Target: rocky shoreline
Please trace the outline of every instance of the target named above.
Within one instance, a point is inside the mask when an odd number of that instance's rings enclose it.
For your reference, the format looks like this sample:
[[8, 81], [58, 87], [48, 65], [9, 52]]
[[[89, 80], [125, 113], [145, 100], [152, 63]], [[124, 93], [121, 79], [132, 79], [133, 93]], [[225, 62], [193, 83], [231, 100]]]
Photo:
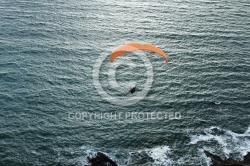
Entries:
[[[210, 166], [250, 166], [250, 152], [247, 153], [247, 155], [245, 155], [243, 161], [240, 161], [230, 158], [224, 160], [219, 156], [213, 154], [208, 151], [204, 150], [205, 155], [211, 159], [211, 161]], [[89, 156], [87, 158], [88, 163], [91, 164], [88, 166], [118, 166], [115, 161], [114, 161], [109, 157], [103, 153], [101, 152], [97, 152], [95, 155]]]
[[243, 161], [239, 161], [231, 158], [228, 158], [224, 160], [219, 156], [213, 154], [205, 150], [204, 149], [204, 153], [207, 154], [205, 155], [211, 159], [211, 166], [250, 166], [250, 152], [247, 153], [247, 155], [245, 155]]
[[97, 152], [94, 156], [89, 156], [88, 155], [87, 160], [90, 165], [91, 166], [118, 166], [115, 162], [106, 155], [105, 154], [101, 152]]

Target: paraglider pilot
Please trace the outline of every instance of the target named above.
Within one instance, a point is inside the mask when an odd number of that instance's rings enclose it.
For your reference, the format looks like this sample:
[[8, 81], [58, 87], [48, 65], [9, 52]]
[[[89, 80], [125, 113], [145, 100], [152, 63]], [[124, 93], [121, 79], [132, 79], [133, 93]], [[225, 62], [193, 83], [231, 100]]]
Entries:
[[129, 91], [130, 93], [134, 93], [136, 90], [136, 86], [133, 86]]

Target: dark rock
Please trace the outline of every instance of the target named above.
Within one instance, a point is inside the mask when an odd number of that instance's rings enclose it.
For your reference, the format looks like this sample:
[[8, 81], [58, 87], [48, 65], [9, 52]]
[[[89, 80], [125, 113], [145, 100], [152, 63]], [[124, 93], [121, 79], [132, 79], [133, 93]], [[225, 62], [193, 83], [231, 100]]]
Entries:
[[230, 158], [224, 160], [220, 157], [209, 152], [205, 150], [204, 149], [204, 153], [205, 153], [207, 157], [211, 158], [211, 166], [250, 166], [250, 151], [245, 157], [244, 155], [244, 160], [242, 161], [240, 161]]
[[248, 152], [248, 154], [244, 156], [244, 164], [246, 164], [250, 165], [250, 152]]
[[213, 154], [205, 150], [204, 149], [204, 153], [205, 153], [207, 157], [211, 158], [212, 164], [212, 165], [216, 165], [214, 166], [221, 164], [223, 161], [220, 157]]
[[97, 154], [95, 156], [87, 157], [88, 162], [92, 165], [90, 166], [119, 166], [107, 156], [104, 154], [100, 152], [97, 152]]

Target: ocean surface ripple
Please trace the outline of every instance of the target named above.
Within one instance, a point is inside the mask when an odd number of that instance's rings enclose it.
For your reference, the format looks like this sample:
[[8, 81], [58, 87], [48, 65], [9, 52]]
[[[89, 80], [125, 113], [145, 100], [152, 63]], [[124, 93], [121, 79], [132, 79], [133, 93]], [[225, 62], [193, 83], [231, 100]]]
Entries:
[[[249, 0], [220, 1], [200, 0], [187, 1], [175, 0], [166, 1], [162, 0], [150, 0], [114, 1], [96, 0], [92, 1], [60, 0], [51, 1], [1, 0], [0, 5], [0, 135], [0, 165], [86, 165], [86, 156], [97, 151], [104, 151], [121, 165], [176, 165], [208, 165], [208, 160], [202, 152], [203, 148], [226, 157], [232, 155], [240, 158], [242, 153], [250, 149], [249, 135], [250, 103], [250, 7]], [[103, 99], [98, 93], [93, 85], [92, 74], [93, 66], [97, 58], [105, 52], [109, 53], [116, 47], [128, 41], [138, 41], [154, 43], [166, 52], [169, 57], [170, 65], [165, 65], [160, 57], [149, 52], [145, 53], [152, 63], [154, 72], [154, 81], [151, 89], [145, 99], [130, 107], [124, 107], [113, 105]], [[92, 121], [76, 120], [69, 120], [68, 113], [85, 112], [150, 112], [154, 111], [167, 112], [177, 112], [181, 113], [181, 119], [165, 120], [96, 120]], [[135, 75], [137, 81], [143, 79], [139, 75]], [[122, 68], [120, 73], [126, 72], [126, 68]], [[138, 69], [138, 73], [143, 73], [144, 69]], [[124, 81], [129, 81], [125, 76]]]

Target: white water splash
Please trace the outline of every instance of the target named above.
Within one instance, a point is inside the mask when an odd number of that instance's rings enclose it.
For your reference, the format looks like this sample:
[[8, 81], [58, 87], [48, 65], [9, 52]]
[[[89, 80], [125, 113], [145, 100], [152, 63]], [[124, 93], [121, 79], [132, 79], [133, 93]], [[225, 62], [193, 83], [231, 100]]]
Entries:
[[[227, 157], [231, 154], [239, 154], [242, 156], [238, 156], [241, 158], [249, 152], [250, 152], [250, 126], [249, 126], [245, 133], [241, 134], [236, 133], [229, 130], [224, 130], [218, 127], [211, 127], [207, 129], [204, 130], [204, 134], [196, 135], [192, 135], [191, 138], [190, 144], [196, 144], [199, 142], [203, 142], [216, 141], [222, 148], [223, 154]], [[220, 134], [216, 134], [212, 131], [215, 130], [219, 131]]]
[[[167, 146], [158, 146], [160, 147], [155, 147], [151, 149], [147, 149], [143, 150], [144, 151], [154, 160], [154, 164], [157, 165], [171, 165], [173, 162], [168, 155], [171, 153], [170, 150], [171, 149]], [[142, 152], [142, 151], [138, 151], [141, 152]]]

